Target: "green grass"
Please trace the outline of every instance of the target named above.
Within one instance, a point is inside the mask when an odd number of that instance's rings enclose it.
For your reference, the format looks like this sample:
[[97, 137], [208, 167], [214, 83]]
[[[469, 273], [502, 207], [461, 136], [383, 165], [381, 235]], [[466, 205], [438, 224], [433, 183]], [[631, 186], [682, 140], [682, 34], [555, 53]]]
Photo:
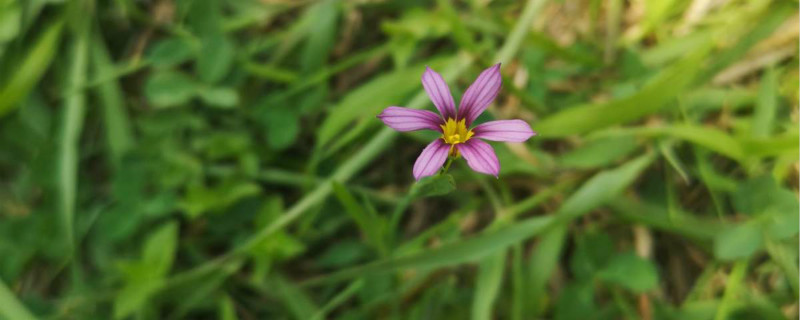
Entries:
[[[798, 263], [798, 64], [795, 2], [778, 0], [716, 2], [703, 10], [702, 1], [453, 1], [262, 1], [258, 0], [72, 1], [0, 1], [0, 319], [798, 319]], [[414, 182], [410, 172], [417, 155], [437, 135], [429, 132], [397, 133], [375, 117], [387, 105], [434, 110], [419, 80], [426, 65], [442, 73], [457, 100], [480, 71], [500, 61], [504, 89], [479, 122], [519, 117], [540, 134], [521, 144], [492, 143], [502, 164], [499, 179], [471, 172], [463, 159], [456, 160], [445, 174]]]

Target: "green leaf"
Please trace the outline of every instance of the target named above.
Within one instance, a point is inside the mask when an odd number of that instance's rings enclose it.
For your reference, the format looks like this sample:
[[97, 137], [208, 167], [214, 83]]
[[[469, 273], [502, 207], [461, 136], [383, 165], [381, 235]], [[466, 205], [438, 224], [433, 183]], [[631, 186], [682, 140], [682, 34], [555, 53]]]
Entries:
[[12, 291], [8, 288], [4, 282], [0, 278], [0, 318], [26, 320], [33, 320], [37, 319], [16, 297]]
[[752, 129], [752, 133], [754, 137], [766, 137], [770, 135], [773, 129], [776, 114], [778, 105], [778, 75], [774, 68], [768, 68], [762, 77], [761, 84], [758, 94], [758, 100], [754, 111]]
[[136, 311], [142, 309], [150, 297], [162, 287], [164, 278], [171, 268], [177, 248], [178, 236], [178, 226], [176, 222], [168, 222], [148, 236], [143, 247], [142, 257], [139, 261], [123, 265], [126, 276], [124, 287], [116, 297], [114, 303], [114, 319], [124, 319]]
[[[726, 278], [724, 293], [716, 312], [715, 320], [721, 320], [733, 318], [734, 317], [729, 317], [734, 309], [734, 304], [740, 291], [743, 287], [744, 281], [748, 267], [748, 260], [740, 260], [735, 263]], [[755, 317], [760, 319], [762, 317]]]
[[742, 143], [720, 129], [690, 124], [679, 124], [679, 125], [655, 127], [656, 126], [609, 130], [606, 134], [613, 135], [619, 135], [636, 134], [646, 136], [667, 136], [688, 141], [711, 150], [735, 160], [742, 161], [747, 153], [744, 148]]
[[604, 171], [597, 174], [585, 183], [571, 196], [567, 199], [559, 210], [558, 217], [564, 221], [568, 221], [574, 218], [578, 217], [599, 206], [611, 200], [631, 184], [653, 160], [652, 154], [646, 154], [628, 162], [616, 168]]
[[800, 272], [797, 263], [798, 257], [796, 244], [792, 245], [782, 244], [772, 241], [768, 241], [766, 244], [766, 249], [770, 257], [782, 270], [786, 278], [788, 283], [792, 288], [796, 300], [800, 296]]
[[222, 35], [213, 35], [203, 39], [199, 55], [197, 60], [196, 69], [198, 75], [201, 80], [208, 84], [216, 84], [229, 73], [234, 60], [235, 48], [231, 40]]
[[70, 56], [67, 71], [65, 86], [69, 94], [64, 100], [61, 126], [58, 137], [58, 156], [56, 163], [58, 174], [56, 179], [57, 187], [58, 210], [61, 221], [66, 243], [70, 246], [70, 250], [76, 250], [75, 231], [74, 225], [75, 221], [75, 214], [78, 210], [78, 188], [81, 146], [80, 140], [84, 125], [84, 120], [86, 116], [87, 101], [84, 88], [87, 76], [89, 56], [89, 28], [87, 22], [77, 27], [76, 33], [70, 47]]
[[218, 301], [218, 308], [217, 319], [224, 320], [239, 320], [239, 319], [236, 313], [235, 306], [231, 298], [227, 294], [222, 296]]
[[148, 236], [147, 240], [145, 241], [142, 258], [142, 262], [148, 266], [151, 273], [156, 276], [161, 277], [165, 276], [171, 268], [177, 247], [178, 237], [178, 226], [176, 222], [170, 222], [165, 224]]
[[635, 138], [631, 136], [620, 136], [618, 137], [609, 137], [593, 140], [580, 147], [560, 156], [558, 160], [559, 164], [563, 167], [584, 169], [602, 167], [612, 164], [636, 149], [637, 145]]
[[793, 211], [788, 211], [768, 212], [765, 216], [768, 218], [763, 222], [766, 236], [773, 240], [780, 240], [789, 238], [796, 235], [800, 232], [800, 215], [798, 215], [798, 209]]
[[594, 319], [597, 315], [598, 311], [594, 301], [594, 291], [592, 283], [588, 281], [574, 281], [567, 284], [560, 293], [555, 308], [555, 315], [554, 319], [559, 320], [575, 320]]
[[646, 1], [645, 18], [642, 28], [645, 28], [645, 32], [648, 32], [653, 29], [660, 27], [664, 24], [665, 19], [669, 17], [669, 14], [677, 11], [683, 9], [681, 5], [675, 3], [675, 0], [661, 0], [657, 1]]
[[528, 303], [534, 315], [540, 316], [545, 309], [547, 284], [558, 266], [559, 265], [566, 237], [567, 226], [562, 224], [553, 228], [542, 234], [541, 238], [529, 260], [528, 267], [529, 271], [528, 294]]
[[[103, 116], [106, 133], [108, 147], [112, 164], [118, 169], [121, 165], [122, 158], [132, 149], [135, 141], [126, 108], [124, 94], [119, 84], [116, 80], [110, 80], [101, 84], [95, 90], [103, 109]], [[114, 67], [104, 42], [100, 37], [96, 37], [94, 42], [92, 40], [91, 54], [96, 77], [113, 72]]]
[[702, 240], [710, 240], [723, 230], [724, 226], [715, 221], [698, 218], [698, 215], [679, 211], [670, 211], [665, 205], [661, 205], [628, 199], [623, 196], [621, 196], [611, 201], [610, 205], [617, 213], [621, 217], [627, 220], [646, 225], [652, 228], [674, 233], [687, 238]]
[[9, 0], [7, 1], [0, 1], [0, 59], [2, 56], [2, 50], [5, 43], [10, 41], [17, 37], [21, 29], [22, 13], [16, 0]]
[[598, 273], [598, 277], [606, 282], [618, 285], [628, 289], [636, 293], [642, 293], [655, 288], [658, 284], [658, 273], [651, 261], [642, 258], [632, 253], [626, 253], [614, 256], [604, 269]]
[[347, 213], [359, 228], [361, 232], [370, 244], [374, 246], [378, 249], [382, 249], [382, 243], [381, 236], [385, 227], [385, 222], [379, 219], [381, 217], [371, 215], [369, 211], [363, 208], [343, 184], [332, 182], [334, 194], [344, 207]]
[[428, 63], [433, 68], [449, 64], [453, 58], [440, 58], [431, 61], [395, 71], [375, 78], [369, 82], [349, 92], [337, 105], [332, 108], [330, 114], [317, 130], [318, 145], [326, 145], [332, 141], [356, 120], [379, 122], [375, 117], [379, 114], [382, 109], [392, 105], [402, 105], [404, 98], [416, 89], [421, 88], [420, 78]]
[[767, 9], [765, 14], [753, 15], [749, 16], [755, 18], [762, 18], [753, 24], [753, 28], [745, 29], [749, 32], [741, 37], [736, 44], [727, 48], [720, 53], [716, 55], [707, 70], [698, 81], [701, 83], [705, 82], [733, 63], [739, 60], [746, 54], [751, 51], [750, 48], [760, 41], [767, 38], [793, 14], [797, 11], [796, 5], [786, 2], [777, 2], [770, 5]]
[[651, 132], [655, 134], [662, 134], [686, 140], [736, 160], [742, 160], [745, 155], [742, 145], [728, 134], [723, 131], [716, 128], [698, 126], [694, 125], [677, 125], [669, 127], [653, 128]]
[[411, 188], [409, 195], [413, 198], [428, 197], [445, 195], [456, 189], [454, 178], [449, 174], [437, 174], [437, 175], [425, 177], [416, 182]]
[[781, 188], [774, 180], [771, 176], [764, 175], [759, 177], [753, 178], [740, 183], [736, 191], [731, 197], [735, 209], [740, 213], [755, 215], [770, 211], [778, 211], [792, 214], [798, 212], [798, 202], [794, 192]]
[[292, 145], [297, 138], [300, 129], [298, 116], [290, 110], [284, 107], [270, 107], [264, 109], [260, 116], [260, 119], [267, 129], [267, 140], [269, 147], [275, 150], [282, 150]]
[[194, 33], [202, 36], [206, 36], [216, 34], [223, 30], [222, 25], [223, 24], [222, 9], [219, 0], [194, 0], [190, 1], [180, 1], [179, 3], [185, 4], [188, 8], [188, 12], [185, 10], [185, 16], [189, 26]]
[[216, 88], [206, 88], [197, 92], [201, 100], [202, 100], [207, 104], [211, 106], [222, 108], [233, 108], [239, 104], [239, 95], [235, 90], [231, 88], [226, 88], [218, 87]]
[[267, 64], [260, 64], [249, 61], [244, 63], [243, 69], [253, 76], [260, 77], [273, 82], [287, 83], [287, 84], [302, 80], [293, 70], [282, 68]]
[[306, 18], [310, 21], [308, 33], [308, 39], [304, 47], [300, 58], [302, 68], [305, 73], [317, 70], [323, 66], [327, 60], [336, 38], [337, 28], [337, 18], [339, 14], [338, 4], [339, 0], [323, 0], [309, 7]]
[[156, 73], [149, 77], [145, 85], [145, 95], [151, 104], [160, 108], [171, 107], [186, 104], [196, 94], [197, 90], [195, 82], [190, 78], [182, 73], [164, 70]]
[[622, 124], [637, 120], [647, 115], [657, 112], [671, 100], [687, 89], [701, 69], [702, 62], [710, 47], [706, 45], [694, 52], [689, 54], [684, 60], [661, 72], [656, 78], [635, 94], [622, 99], [596, 105], [592, 104], [573, 107], [542, 120], [536, 124], [536, 129], [542, 137], [561, 137], [569, 135], [582, 133], [603, 128], [617, 124]]
[[576, 278], [586, 280], [591, 279], [601, 270], [607, 265], [614, 253], [614, 245], [609, 235], [604, 232], [595, 231], [587, 234], [578, 235], [576, 239], [576, 248], [570, 260], [570, 269]]
[[9, 112], [21, 102], [39, 82], [41, 78], [48, 69], [50, 65], [57, 53], [63, 27], [63, 23], [60, 19], [46, 27], [33, 45], [22, 56], [24, 60], [15, 63], [13, 74], [0, 76], [5, 78], [0, 83], [4, 85], [0, 89], [0, 118]]
[[[515, 320], [523, 319], [524, 314], [534, 315], [538, 313], [539, 306], [535, 304], [538, 299], [528, 299], [529, 295], [526, 291], [532, 291], [527, 289], [527, 276], [524, 268], [528, 265], [524, 263], [523, 250], [522, 245], [516, 245], [512, 247], [511, 255], [510, 279], [511, 285], [510, 314], [509, 318]], [[527, 311], [532, 309], [534, 311]]]
[[499, 252], [485, 258], [480, 263], [476, 286], [474, 291], [474, 295], [472, 307], [472, 315], [471, 319], [476, 320], [488, 320], [493, 318], [492, 315], [493, 306], [496, 300], [502, 283], [505, 266], [505, 256], [504, 252]]
[[253, 144], [249, 135], [243, 131], [231, 131], [215, 130], [193, 140], [192, 148], [205, 156], [211, 160], [215, 160], [235, 158], [242, 156], [252, 149]]
[[274, 292], [280, 299], [294, 317], [296, 320], [303, 320], [310, 319], [317, 313], [319, 309], [304, 291], [291, 282], [281, 277], [276, 276], [270, 281], [271, 287], [275, 288]]
[[408, 37], [417, 40], [440, 37], [448, 34], [452, 31], [451, 26], [446, 19], [441, 19], [438, 12], [434, 12], [420, 8], [413, 8], [404, 12], [400, 18], [396, 20], [383, 22], [381, 25], [381, 29], [388, 34], [396, 37], [399, 36]]
[[148, 52], [146, 58], [155, 68], [168, 68], [185, 62], [192, 58], [195, 54], [195, 50], [190, 41], [183, 38], [176, 37], [157, 41]]
[[209, 303], [225, 292], [223, 286], [228, 278], [240, 270], [243, 263], [241, 259], [231, 259], [222, 264], [219, 269], [197, 278], [172, 286], [167, 285], [164, 292], [152, 297], [152, 301], [158, 301], [159, 305], [168, 305], [175, 306], [170, 311], [168, 316], [163, 317], [169, 319], [186, 319], [188, 314], [194, 310], [207, 308]]
[[353, 296], [358, 293], [363, 293], [367, 290], [361, 290], [364, 286], [365, 281], [356, 280], [346, 287], [340, 291], [323, 306], [310, 320], [320, 320], [329, 318], [326, 315], [337, 309], [341, 305], [349, 300]]
[[645, 65], [653, 67], [659, 67], [682, 57], [688, 52], [691, 52], [700, 46], [707, 44], [711, 38], [713, 32], [698, 30], [684, 36], [665, 39], [657, 44], [647, 49], [639, 55], [640, 58]]
[[190, 218], [195, 218], [207, 212], [223, 209], [243, 199], [260, 194], [261, 188], [256, 184], [249, 181], [228, 181], [212, 187], [207, 187], [201, 184], [193, 184], [188, 186], [184, 198], [181, 202], [181, 206]]
[[713, 248], [714, 254], [719, 260], [730, 261], [748, 257], [763, 247], [763, 234], [759, 225], [755, 223], [743, 223], [723, 231], [714, 238]]
[[420, 252], [399, 257], [392, 257], [355, 267], [337, 271], [329, 275], [309, 280], [306, 284], [311, 284], [323, 282], [335, 282], [355, 277], [359, 277], [374, 274], [380, 274], [400, 270], [415, 268], [425, 269], [455, 265], [478, 260], [504, 249], [513, 244], [531, 237], [544, 231], [553, 221], [552, 216], [530, 218], [516, 223], [507, 227], [499, 228], [492, 232], [461, 241], [447, 244]]
[[366, 247], [362, 242], [354, 240], [337, 240], [334, 244], [322, 254], [315, 259], [315, 265], [322, 268], [337, 269], [353, 265], [356, 263], [364, 261], [364, 259], [370, 256], [370, 248]]
[[771, 176], [765, 175], [760, 177], [753, 178], [741, 183], [732, 197], [734, 207], [738, 212], [755, 216], [764, 229], [765, 235], [771, 239], [776, 240], [784, 239], [796, 235], [800, 230], [800, 217], [797, 213], [800, 209], [800, 205], [794, 192], [780, 187]]
[[161, 281], [139, 281], [127, 285], [116, 295], [114, 302], [114, 319], [124, 319], [131, 315], [135, 312], [142, 309], [151, 295], [155, 293], [161, 286]]
[[780, 135], [775, 135], [765, 138], [740, 137], [740, 139], [746, 155], [750, 157], [772, 157], [776, 156], [787, 157], [791, 157], [791, 159], [797, 159], [800, 143], [800, 136], [795, 129]]
[[[296, 256], [305, 250], [305, 246], [303, 242], [291, 235], [286, 231], [281, 231], [274, 233], [249, 248], [249, 252], [260, 266], [258, 271], [254, 273], [253, 278], [259, 281], [265, 277], [273, 261], [279, 261]], [[255, 221], [254, 228], [261, 228], [281, 218], [284, 211], [282, 198], [274, 195], [267, 198], [257, 215]]]

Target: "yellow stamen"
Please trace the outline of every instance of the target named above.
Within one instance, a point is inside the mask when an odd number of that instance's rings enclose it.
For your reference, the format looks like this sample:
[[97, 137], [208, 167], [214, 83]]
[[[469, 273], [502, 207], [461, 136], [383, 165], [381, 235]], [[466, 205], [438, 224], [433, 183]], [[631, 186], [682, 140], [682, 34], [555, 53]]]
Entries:
[[444, 125], [440, 125], [443, 132], [441, 137], [446, 143], [451, 145], [450, 152], [450, 156], [458, 157], [459, 153], [455, 146], [457, 144], [464, 143], [470, 139], [474, 134], [472, 131], [467, 129], [465, 119], [458, 121], [452, 118], [448, 118]]

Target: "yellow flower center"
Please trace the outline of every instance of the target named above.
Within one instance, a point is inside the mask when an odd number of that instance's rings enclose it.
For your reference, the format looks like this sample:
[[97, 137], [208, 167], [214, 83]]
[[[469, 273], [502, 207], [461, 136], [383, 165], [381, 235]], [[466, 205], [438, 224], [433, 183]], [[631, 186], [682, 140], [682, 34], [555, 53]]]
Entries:
[[470, 139], [474, 134], [472, 131], [467, 129], [465, 119], [458, 121], [452, 118], [448, 118], [444, 125], [440, 125], [443, 132], [441, 137], [446, 143], [451, 145], [450, 152], [450, 156], [459, 156], [458, 150], [454, 148], [456, 144], [464, 143]]

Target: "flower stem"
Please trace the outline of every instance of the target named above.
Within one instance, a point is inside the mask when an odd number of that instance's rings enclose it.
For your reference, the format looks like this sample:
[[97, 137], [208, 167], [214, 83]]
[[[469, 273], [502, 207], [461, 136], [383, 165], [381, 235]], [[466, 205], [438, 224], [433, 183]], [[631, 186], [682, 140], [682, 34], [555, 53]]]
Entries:
[[453, 157], [448, 157], [448, 160], [445, 165], [443, 171], [442, 170], [440, 174], [446, 174], [448, 171], [452, 163], [455, 158]]

